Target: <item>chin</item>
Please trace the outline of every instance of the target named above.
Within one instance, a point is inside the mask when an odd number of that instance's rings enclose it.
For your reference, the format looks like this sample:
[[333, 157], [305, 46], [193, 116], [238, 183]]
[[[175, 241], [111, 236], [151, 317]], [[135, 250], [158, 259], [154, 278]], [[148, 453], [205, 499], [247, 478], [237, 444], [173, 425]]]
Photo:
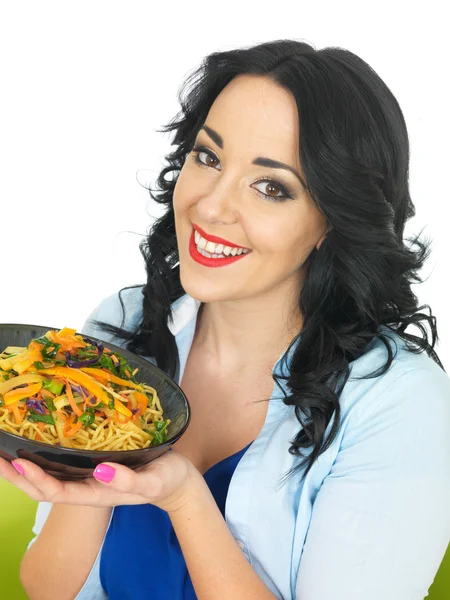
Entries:
[[200, 277], [196, 274], [191, 273], [187, 274], [181, 268], [180, 273], [180, 278], [183, 289], [191, 297], [203, 303], [208, 303], [213, 302], [230, 300], [235, 298], [230, 293], [229, 285], [226, 287], [226, 281], [222, 282], [212, 282], [205, 278]]
[[186, 281], [182, 278], [181, 280], [182, 286], [186, 293], [193, 298], [203, 303], [207, 303], [227, 300], [231, 299], [229, 293], [221, 285], [217, 290], [213, 285], [206, 281], [203, 282], [195, 281], [190, 276]]

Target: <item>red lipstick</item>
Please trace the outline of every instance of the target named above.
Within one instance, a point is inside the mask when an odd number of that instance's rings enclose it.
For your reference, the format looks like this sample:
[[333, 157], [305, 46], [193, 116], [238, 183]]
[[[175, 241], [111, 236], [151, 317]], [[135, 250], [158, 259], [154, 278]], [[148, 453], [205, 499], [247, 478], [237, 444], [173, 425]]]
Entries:
[[[192, 258], [198, 263], [204, 266], [211, 267], [219, 267], [228, 265], [241, 259], [250, 254], [250, 253], [233, 256], [230, 256], [222, 258], [212, 258], [206, 257], [199, 253], [195, 241], [195, 233], [193, 229], [190, 239], [189, 246], [189, 252]], [[204, 237], [210, 241], [215, 241], [209, 238], [214, 236]], [[215, 243], [223, 243], [219, 238], [215, 238], [220, 241]], [[203, 233], [199, 232], [203, 238]]]

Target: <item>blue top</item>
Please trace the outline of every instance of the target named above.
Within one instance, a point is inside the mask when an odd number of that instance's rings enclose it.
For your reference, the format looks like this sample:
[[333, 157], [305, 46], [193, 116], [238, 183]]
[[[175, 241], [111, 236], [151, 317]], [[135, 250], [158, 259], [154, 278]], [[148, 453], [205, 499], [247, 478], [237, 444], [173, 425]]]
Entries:
[[[300, 429], [293, 407], [286, 406], [278, 386], [274, 386], [262, 429], [244, 454], [233, 472], [225, 502], [225, 521], [243, 554], [264, 583], [278, 600], [423, 600], [435, 576], [450, 539], [450, 378], [426, 353], [412, 354], [398, 335], [386, 327], [380, 327], [393, 353], [393, 363], [383, 375], [368, 377], [385, 364], [388, 354], [385, 345], [376, 338], [368, 345], [363, 355], [350, 363], [350, 375], [340, 396], [341, 418], [335, 440], [319, 457], [303, 480], [293, 476], [280, 486], [281, 477], [298, 463], [299, 459], [288, 452], [290, 444]], [[180, 357], [180, 381], [191, 349], [200, 302], [186, 294], [174, 303], [168, 326], [174, 335]], [[122, 322], [122, 309], [118, 293], [104, 299], [93, 312], [82, 330], [86, 334], [120, 345], [123, 341], [95, 327], [90, 319], [98, 319], [117, 325]], [[76, 600], [103, 600], [107, 598], [100, 581], [100, 561], [103, 550], [100, 546], [96, 560]], [[123, 291], [125, 311], [124, 328], [134, 329], [142, 320], [142, 287]], [[294, 347], [274, 364], [272, 374], [289, 374]], [[38, 536], [52, 505], [40, 502], [33, 532]], [[133, 547], [117, 548], [130, 563], [134, 558]], [[141, 584], [146, 591], [154, 583], [149, 577], [140, 576]]]
[[[151, 504], [116, 506], [104, 543], [100, 563], [100, 578], [102, 586], [110, 600], [192, 600], [197, 600], [182, 552], [169, 517], [166, 512]], [[231, 478], [238, 463], [250, 445], [212, 466], [203, 476], [222, 514], [225, 515], [225, 502]]]

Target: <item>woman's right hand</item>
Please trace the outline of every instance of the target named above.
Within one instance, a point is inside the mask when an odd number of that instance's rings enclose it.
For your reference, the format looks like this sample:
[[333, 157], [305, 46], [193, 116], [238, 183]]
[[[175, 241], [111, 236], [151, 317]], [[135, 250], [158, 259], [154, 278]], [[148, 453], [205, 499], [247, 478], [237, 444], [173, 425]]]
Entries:
[[161, 456], [149, 463], [135, 470], [116, 463], [100, 463], [93, 472], [93, 476], [81, 481], [62, 481], [55, 478], [31, 461], [20, 458], [10, 463], [4, 459], [0, 459], [0, 476], [6, 479], [36, 501], [57, 504], [89, 506], [94, 507], [112, 507], [120, 505], [152, 504], [166, 511], [178, 508], [200, 489], [208, 489], [202, 476], [192, 463], [182, 454], [176, 451], [167, 451]]

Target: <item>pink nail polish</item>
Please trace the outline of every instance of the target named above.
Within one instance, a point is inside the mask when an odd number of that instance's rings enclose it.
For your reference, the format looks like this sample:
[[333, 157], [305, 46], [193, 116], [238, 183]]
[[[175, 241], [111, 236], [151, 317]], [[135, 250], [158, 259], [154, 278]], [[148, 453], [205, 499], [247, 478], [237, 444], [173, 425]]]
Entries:
[[113, 467], [104, 464], [100, 464], [95, 468], [93, 475], [96, 479], [104, 483], [110, 483], [113, 479], [117, 471]]
[[12, 461], [11, 463], [16, 470], [22, 475], [25, 475], [25, 472], [23, 468], [20, 464], [15, 462], [16, 461]]

